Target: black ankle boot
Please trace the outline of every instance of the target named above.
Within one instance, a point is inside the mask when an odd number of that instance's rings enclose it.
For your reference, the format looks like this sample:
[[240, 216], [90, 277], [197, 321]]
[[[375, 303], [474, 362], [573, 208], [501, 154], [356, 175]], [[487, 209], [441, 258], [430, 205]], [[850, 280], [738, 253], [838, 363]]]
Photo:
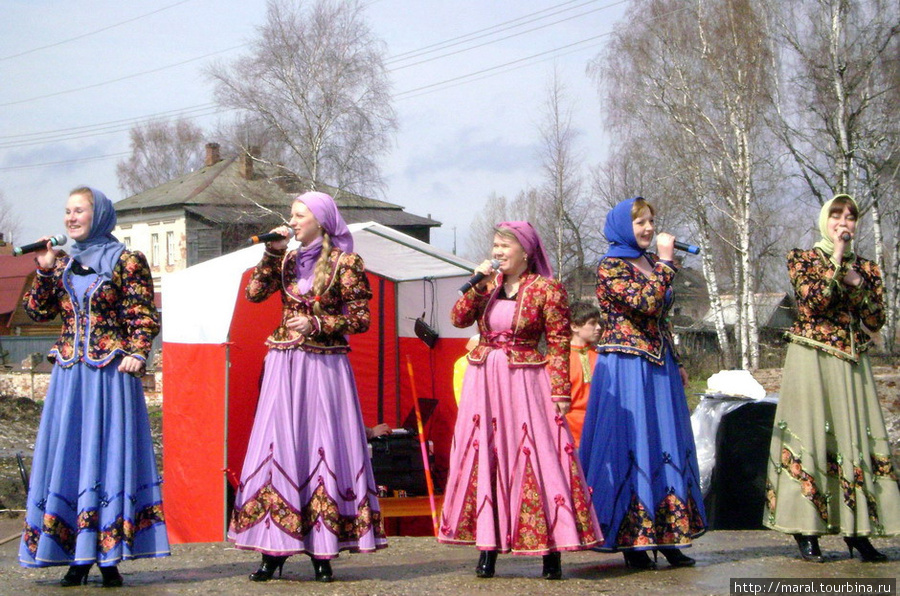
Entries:
[[818, 537], [813, 535], [809, 535], [793, 534], [798, 546], [802, 558], [807, 561], [820, 563], [824, 562], [818, 542]]
[[288, 557], [286, 556], [275, 556], [264, 554], [262, 556], [262, 563], [255, 573], [250, 574], [249, 579], [256, 582], [263, 582], [272, 579], [277, 568], [279, 573], [279, 577], [281, 577], [283, 566]]
[[333, 581], [333, 574], [329, 559], [319, 559], [313, 557], [312, 560], [316, 581], [326, 583]]
[[60, 581], [60, 586], [65, 587], [69, 587], [86, 584], [89, 572], [93, 564], [87, 564], [85, 565], [73, 565], [69, 567], [68, 571]]
[[650, 558], [646, 551], [624, 550], [623, 554], [625, 561], [627, 567], [640, 570], [649, 570], [656, 569], [656, 564]]
[[680, 549], [672, 548], [658, 548], [659, 552], [661, 552], [671, 567], [688, 567], [696, 565], [696, 560], [684, 554]]
[[867, 537], [862, 537], [858, 536], [852, 537], [848, 536], [843, 538], [848, 547], [850, 553], [850, 557], [853, 558], [853, 553], [854, 547], [858, 552], [862, 562], [883, 562], [888, 560], [887, 556], [876, 550]]
[[562, 578], [561, 561], [561, 554], [558, 552], [554, 552], [543, 556], [543, 565], [542, 578], [549, 580], [558, 580]]
[[102, 577], [102, 586], [106, 588], [120, 587], [124, 584], [123, 579], [116, 566], [101, 567], [99, 567]]
[[476, 576], [480, 578], [490, 578], [494, 577], [495, 571], [495, 565], [498, 553], [496, 550], [485, 550], [481, 552], [478, 563], [476, 567]]

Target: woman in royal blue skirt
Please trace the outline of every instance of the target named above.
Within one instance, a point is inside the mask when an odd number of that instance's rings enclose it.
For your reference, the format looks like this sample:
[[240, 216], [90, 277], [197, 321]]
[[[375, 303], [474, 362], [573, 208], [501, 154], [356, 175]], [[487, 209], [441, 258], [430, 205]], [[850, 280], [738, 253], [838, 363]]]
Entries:
[[37, 321], [50, 321], [58, 315], [62, 318], [62, 334], [48, 355], [54, 363], [35, 447], [23, 538], [19, 550], [19, 563], [26, 567], [69, 565], [62, 587], [84, 584], [94, 563], [101, 569], [103, 587], [118, 587], [124, 582], [116, 567], [121, 560], [169, 555], [169, 548], [163, 516], [161, 492], [140, 376], [159, 326], [151, 274], [144, 254], [130, 251], [111, 234], [117, 220], [112, 202], [100, 191], [85, 187], [71, 191], [65, 210], [66, 233], [74, 242], [69, 254], [57, 253], [48, 246], [36, 254], [38, 269], [32, 287], [24, 298], [26, 312]]
[[604, 322], [592, 383], [580, 449], [580, 454], [588, 483], [592, 488], [592, 498], [605, 540], [602, 551], [622, 551], [628, 566], [639, 569], [655, 569], [655, 562], [648, 557], [648, 550], [660, 551], [672, 566], [691, 566], [696, 561], [680, 552], [705, 530], [705, 518], [694, 443], [683, 384], [686, 377], [678, 362], [666, 316], [672, 304], [672, 282], [676, 272], [673, 236], [661, 232], [657, 238], [658, 256], [647, 252], [654, 235], [654, 209], [642, 197], [622, 201], [609, 212], [604, 231], [611, 248], [598, 265], [597, 295]]

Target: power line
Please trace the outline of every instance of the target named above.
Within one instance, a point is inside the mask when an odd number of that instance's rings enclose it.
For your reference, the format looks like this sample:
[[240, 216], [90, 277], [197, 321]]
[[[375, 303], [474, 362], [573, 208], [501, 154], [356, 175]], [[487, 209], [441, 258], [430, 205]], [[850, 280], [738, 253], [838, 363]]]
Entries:
[[[594, 43], [586, 47], [576, 47], [590, 42], [594, 42], [612, 33], [605, 33], [514, 60], [398, 93], [395, 97], [399, 99], [408, 99], [483, 79], [503, 73], [529, 66], [534, 63], [588, 49], [600, 44]], [[37, 139], [20, 144], [10, 143], [0, 145], [0, 149], [25, 145], [41, 144], [55, 140], [73, 140], [101, 134], [109, 134], [131, 129], [136, 123], [149, 121], [156, 118], [174, 115], [180, 112], [196, 112], [187, 119], [210, 115], [219, 111], [211, 108], [216, 104], [210, 103], [156, 114], [138, 119], [112, 121], [105, 123], [37, 133], [30, 133], [0, 138], [11, 139], [17, 137], [38, 137], [42, 135], [57, 135]], [[91, 158], [17, 166], [1, 167], [0, 171], [5, 171], [112, 158], [131, 154], [126, 152]], [[434, 47], [464, 37], [472, 38], [475, 34], [492, 29], [496, 30], [505, 24], [515, 22], [552, 9], [572, 3], [577, 0], [572, 0], [547, 9], [457, 38], [426, 47]], [[236, 46], [231, 48], [147, 72], [153, 72], [197, 60], [243, 46]], [[657, 15], [647, 21], [657, 20], [684, 10], [679, 8], [662, 15]], [[621, 0], [590, 11], [596, 12], [622, 3], [626, 0]], [[562, 12], [579, 8], [592, 2], [585, 2], [579, 5], [548, 15], [553, 16]], [[423, 62], [439, 59], [465, 50], [460, 50], [451, 54], [435, 57]], [[536, 29], [541, 29], [581, 15], [577, 15]], [[62, 136], [68, 131], [72, 131], [70, 136]], [[125, 78], [132, 78], [142, 73], [138, 73]], [[477, 47], [489, 44], [484, 42]], [[413, 54], [409, 52], [398, 56]], [[445, 44], [443, 48], [451, 46]]]
[[[409, 52], [398, 55], [398, 57], [407, 56], [411, 58], [427, 54], [430, 48], [444, 49], [460, 44], [462, 39], [473, 40], [485, 37], [485, 32], [492, 31], [496, 33], [547, 18], [594, 3], [599, 0], [583, 1], [579, 4], [558, 10], [561, 7], [572, 4], [581, 0], [569, 0], [569, 1], [507, 21], [491, 27], [481, 29], [474, 32]], [[182, 65], [218, 54], [235, 50], [246, 46], [246, 43], [173, 64], [101, 82], [78, 88], [66, 90], [1, 104], [0, 107], [22, 104], [27, 102], [85, 90], [137, 77]], [[571, 17], [502, 38], [439, 56], [434, 57], [418, 62], [387, 70], [392, 71], [421, 64], [494, 43], [541, 29], [593, 12], [608, 9], [627, 0], [620, 0], [582, 14]], [[30, 143], [8, 143], [0, 144], [0, 148], [5, 148], [38, 144], [37, 140]], [[94, 125], [99, 127], [93, 132], [97, 134], [108, 134], [114, 131], [101, 125]], [[51, 136], [46, 138], [47, 143], [54, 140], [67, 140], [83, 137], [72, 136], [60, 138]], [[44, 133], [31, 133], [27, 135], [36, 137], [46, 134], [53, 135], [56, 131], [48, 131]], [[11, 139], [18, 136], [27, 136], [25, 135], [11, 135], [0, 139]], [[550, 13], [540, 17], [533, 18], [544, 13]], [[131, 21], [125, 21], [115, 26]], [[520, 24], [509, 27], [514, 23]], [[198, 114], [200, 116], [209, 114]], [[85, 136], [93, 136], [89, 134]]]
[[139, 123], [156, 119], [165, 118], [182, 113], [187, 113], [202, 110], [207, 110], [216, 106], [214, 102], [156, 113], [141, 117], [136, 119], [132, 118], [109, 121], [101, 123], [38, 132], [17, 134], [4, 136], [0, 136], [0, 141], [7, 139], [13, 139], [43, 135], [88, 130], [95, 128], [119, 124], [132, 124]]
[[34, 164], [29, 164], [25, 165], [0, 167], [0, 171], [6, 171], [27, 169], [50, 166], [63, 165], [94, 161], [98, 161], [131, 155], [131, 152], [120, 152], [122, 153], [111, 154], [81, 158]]
[[[530, 18], [580, 0], [568, 0], [568, 1], [523, 16], [472, 32], [412, 50], [391, 56], [386, 60], [387, 64], [416, 57], [451, 47], [501, 31], [518, 26], [512, 24], [529, 19], [525, 24], [547, 17]], [[585, 5], [599, 0], [589, 0]], [[572, 8], [568, 8], [557, 12], [564, 12]]]
[[181, 0], [181, 1], [141, 15], [89, 32], [46, 45], [33, 48], [11, 55], [0, 57], [0, 61], [8, 60], [46, 49], [54, 47], [89, 37], [101, 32], [109, 30], [147, 17], [186, 3], [193, 0]]
[[247, 44], [241, 44], [239, 45], [209, 53], [179, 62], [156, 68], [85, 86], [77, 88], [69, 89], [47, 94], [5, 103], [0, 103], [0, 107], [5, 107], [27, 103], [33, 101], [86, 90], [95, 88], [161, 71], [180, 66], [243, 47]]
[[[79, 131], [75, 132], [58, 134], [37, 139], [5, 143], [0, 143], [0, 149], [11, 149], [65, 141], [75, 140], [130, 131], [136, 126], [148, 123], [155, 119], [130, 120], [114, 126], [102, 127], [86, 132]], [[188, 120], [230, 111], [231, 108], [214, 108], [202, 111], [196, 111], [188, 116], [181, 112], [174, 112], [173, 116], [178, 115]]]
[[403, 98], [403, 96], [414, 94], [418, 92], [434, 88], [498, 70], [508, 66], [519, 64], [531, 60], [569, 48], [576, 46], [608, 36], [611, 33], [604, 33], [599, 35], [545, 51], [480, 70], [416, 88], [405, 91], [397, 94], [396, 98]]
[[544, 24], [536, 27], [515, 33], [499, 38], [487, 41], [455, 51], [408, 64], [390, 69], [393, 71], [419, 65], [439, 59], [455, 55], [495, 43], [537, 31], [568, 21], [596, 12], [607, 9], [611, 6], [627, 1], [628, 0], [619, 0], [621, 1], [605, 6], [596, 8], [549, 23]]

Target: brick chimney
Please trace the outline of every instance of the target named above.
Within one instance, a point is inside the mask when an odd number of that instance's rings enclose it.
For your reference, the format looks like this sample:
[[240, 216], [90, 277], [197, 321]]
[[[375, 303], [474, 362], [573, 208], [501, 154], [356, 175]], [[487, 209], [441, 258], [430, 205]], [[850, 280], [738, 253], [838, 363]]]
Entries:
[[213, 165], [221, 160], [220, 153], [220, 145], [214, 142], [206, 143], [206, 155], [205, 164], [207, 167]]
[[240, 162], [240, 175], [247, 180], [252, 180], [254, 173], [253, 163], [254, 159], [259, 157], [260, 150], [258, 146], [251, 146], [248, 152], [241, 155]]

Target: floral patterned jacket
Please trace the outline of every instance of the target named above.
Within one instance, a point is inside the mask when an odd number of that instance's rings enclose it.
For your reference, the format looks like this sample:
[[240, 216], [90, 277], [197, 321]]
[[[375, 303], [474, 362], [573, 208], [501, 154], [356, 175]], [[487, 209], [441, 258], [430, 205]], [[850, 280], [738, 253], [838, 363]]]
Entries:
[[[477, 321], [480, 334], [479, 344], [468, 354], [468, 362], [473, 365], [483, 364], [489, 352], [495, 349], [504, 349], [511, 367], [547, 367], [551, 383], [552, 401], [571, 401], [571, 385], [569, 377], [569, 358], [571, 333], [567, 292], [558, 281], [533, 274], [522, 275], [516, 299], [516, 308], [512, 323], [512, 334], [499, 343], [488, 325], [486, 315], [499, 293], [502, 282], [492, 282], [483, 293], [472, 288], [458, 299], [451, 311], [451, 321], [454, 326], [462, 328], [468, 327]], [[538, 345], [542, 337], [546, 337], [546, 355], [539, 351]]]
[[[259, 264], [255, 267], [245, 291], [247, 299], [253, 302], [261, 302], [280, 290], [283, 308], [281, 323], [267, 339], [266, 344], [269, 348], [283, 350], [295, 348], [314, 353], [345, 353], [350, 351], [346, 335], [365, 332], [369, 326], [370, 319], [368, 302], [372, 296], [362, 259], [356, 253], [345, 253], [336, 248], [332, 249], [330, 256], [332, 269], [331, 278], [321, 296], [313, 296], [311, 291], [304, 294], [298, 290], [295, 265], [297, 252], [276, 251], [267, 248]], [[314, 330], [309, 336], [303, 336], [299, 331], [289, 329], [285, 324], [288, 319], [298, 315], [304, 315], [312, 318]], [[325, 314], [315, 316], [311, 307], [318, 301]]]
[[671, 285], [677, 270], [659, 259], [655, 254], [645, 253], [655, 265], [652, 273], [648, 277], [626, 260], [614, 257], [603, 258], [598, 265], [598, 281], [596, 289], [600, 310], [604, 317], [598, 348], [599, 352], [620, 352], [642, 356], [657, 365], [663, 364], [667, 347], [671, 350], [675, 361], [679, 360], [666, 316], [672, 304]]
[[48, 273], [38, 270], [31, 288], [23, 297], [24, 307], [29, 316], [36, 321], [50, 321], [58, 315], [63, 319], [61, 335], [48, 354], [48, 359], [65, 368], [81, 362], [97, 367], [103, 367], [121, 355], [133, 356], [145, 362], [150, 352], [152, 341], [159, 331], [159, 315], [154, 303], [153, 282], [148, 264], [143, 253], [125, 250], [113, 270], [112, 279], [98, 284], [92, 288], [87, 312], [78, 310], [72, 296], [71, 274], [69, 267], [73, 261], [69, 255], [60, 252], [54, 269]]
[[[873, 332], [877, 331], [885, 324], [885, 314], [883, 304], [883, 286], [880, 271], [872, 261], [858, 258], [851, 264], [842, 261], [840, 269], [819, 249], [806, 250], [794, 249], [788, 253], [787, 263], [798, 306], [798, 318], [786, 336], [789, 341], [808, 345], [843, 359], [854, 362], [858, 361], [859, 355], [869, 347], [871, 339], [862, 326]], [[863, 279], [861, 285], [854, 288], [835, 280], [844, 276], [852, 267]]]

